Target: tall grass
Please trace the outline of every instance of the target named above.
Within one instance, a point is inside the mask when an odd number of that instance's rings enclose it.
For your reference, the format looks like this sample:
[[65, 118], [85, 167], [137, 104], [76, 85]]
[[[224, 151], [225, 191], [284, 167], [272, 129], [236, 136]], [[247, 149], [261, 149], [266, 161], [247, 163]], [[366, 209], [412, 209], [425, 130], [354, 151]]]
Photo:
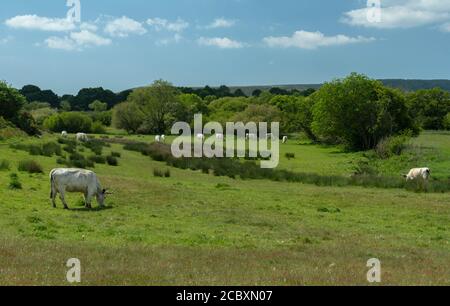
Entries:
[[18, 170], [22, 172], [35, 173], [43, 173], [43, 169], [41, 165], [37, 162], [33, 160], [26, 160], [24, 161], [20, 161], [18, 166]]

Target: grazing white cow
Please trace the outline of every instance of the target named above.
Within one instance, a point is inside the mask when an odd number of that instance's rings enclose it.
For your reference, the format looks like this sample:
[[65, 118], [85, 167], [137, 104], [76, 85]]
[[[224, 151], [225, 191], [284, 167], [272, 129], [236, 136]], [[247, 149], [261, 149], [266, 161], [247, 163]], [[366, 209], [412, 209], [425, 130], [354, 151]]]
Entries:
[[161, 136], [157, 135], [156, 137], [155, 135], [155, 142], [160, 143], [161, 141]]
[[427, 180], [430, 178], [431, 174], [431, 172], [429, 168], [414, 168], [413, 170], [412, 168], [408, 174], [403, 177], [405, 177], [407, 181], [414, 180], [418, 178], [424, 178], [422, 179]]
[[284, 136], [282, 142], [284, 144], [286, 144], [288, 140], [288, 137], [286, 136]]
[[223, 140], [224, 139], [224, 135], [220, 133], [216, 134], [216, 139], [219, 140]]
[[56, 208], [56, 197], [59, 192], [60, 198], [66, 210], [68, 207], [65, 197], [65, 192], [79, 192], [84, 194], [86, 208], [91, 208], [91, 202], [94, 196], [95, 197], [100, 207], [104, 207], [104, 202], [107, 192], [102, 186], [94, 172], [88, 170], [59, 168], [60, 169], [54, 169], [50, 172], [51, 192], [50, 196], [54, 207]]
[[88, 136], [86, 135], [88, 134], [82, 133], [77, 133], [76, 136], [76, 140], [79, 142], [88, 142], [89, 140]]
[[62, 131], [61, 135], [63, 138], [67, 138], [68, 136], [68, 135], [67, 131]]

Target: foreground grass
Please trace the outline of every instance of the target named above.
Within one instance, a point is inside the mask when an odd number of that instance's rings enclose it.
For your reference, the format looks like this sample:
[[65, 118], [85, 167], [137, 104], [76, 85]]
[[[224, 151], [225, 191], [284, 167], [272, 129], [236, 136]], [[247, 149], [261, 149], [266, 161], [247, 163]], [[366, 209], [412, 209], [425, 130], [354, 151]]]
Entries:
[[[65, 262], [72, 257], [80, 258], [83, 266], [83, 284], [245, 285], [262, 284], [366, 284], [366, 261], [374, 256], [382, 261], [384, 284], [450, 284], [450, 208], [447, 194], [417, 194], [401, 190], [379, 190], [354, 187], [321, 187], [291, 183], [282, 183], [259, 180], [241, 181], [171, 168], [171, 178], [157, 178], [153, 176], [153, 169], [167, 169], [166, 164], [155, 162], [137, 152], [122, 151], [121, 146], [114, 145], [107, 150], [122, 152], [119, 166], [96, 165], [96, 170], [104, 185], [113, 189], [116, 195], [107, 200], [108, 209], [87, 211], [80, 206], [81, 195], [73, 194], [68, 195], [71, 210], [52, 209], [49, 199], [49, 181], [47, 175], [18, 173], [24, 190], [8, 190], [9, 173], [16, 171], [19, 160], [31, 158], [27, 153], [0, 146], [1, 157], [10, 160], [11, 171], [0, 171], [0, 272], [0, 284], [65, 284]], [[44, 173], [56, 166], [56, 157], [32, 157], [44, 166]]]

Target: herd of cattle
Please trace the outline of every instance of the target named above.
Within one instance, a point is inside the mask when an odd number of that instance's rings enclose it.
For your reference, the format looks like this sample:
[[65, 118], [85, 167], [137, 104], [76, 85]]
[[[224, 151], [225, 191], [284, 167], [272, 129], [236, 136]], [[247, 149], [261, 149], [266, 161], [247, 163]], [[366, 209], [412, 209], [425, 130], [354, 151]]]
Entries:
[[[65, 197], [66, 192], [73, 192], [82, 193], [85, 198], [85, 207], [91, 209], [92, 198], [96, 198], [99, 207], [103, 207], [106, 195], [110, 194], [107, 190], [103, 188], [95, 172], [87, 170], [81, 169], [57, 168], [59, 169], [53, 169], [50, 173], [51, 192], [50, 197], [52, 201], [53, 207], [56, 207], [56, 198], [58, 193], [65, 209], [69, 209]], [[431, 170], [428, 168], [414, 168], [406, 175], [404, 175], [407, 181], [415, 180], [420, 178], [428, 181], [431, 175]], [[84, 133], [76, 133], [76, 141], [83, 142], [89, 141], [88, 136]], [[164, 143], [166, 139], [165, 135], [159, 135], [155, 137], [155, 141], [159, 143]], [[197, 138], [202, 141], [205, 139], [205, 135], [198, 133]], [[257, 135], [252, 134], [247, 134], [245, 139], [251, 139]], [[68, 133], [64, 130], [61, 135], [63, 137], [68, 137]], [[217, 139], [223, 139], [223, 134], [216, 134]], [[287, 138], [286, 135], [283, 139], [283, 143], [287, 143]]]

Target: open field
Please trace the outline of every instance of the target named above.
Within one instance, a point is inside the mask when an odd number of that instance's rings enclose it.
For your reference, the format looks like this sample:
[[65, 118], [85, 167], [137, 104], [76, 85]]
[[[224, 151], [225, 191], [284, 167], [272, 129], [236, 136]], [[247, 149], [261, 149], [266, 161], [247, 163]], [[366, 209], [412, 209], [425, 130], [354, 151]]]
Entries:
[[[96, 164], [95, 170], [105, 187], [111, 188], [116, 193], [107, 200], [107, 209], [87, 211], [81, 204], [82, 195], [68, 194], [70, 210], [66, 212], [59, 201], [57, 210], [50, 207], [48, 171], [58, 166], [55, 157], [30, 156], [27, 152], [12, 150], [6, 145], [0, 145], [0, 159], [10, 160], [10, 170], [0, 170], [0, 278], [0, 284], [65, 284], [66, 260], [73, 257], [81, 259], [83, 269], [82, 284], [235, 285], [257, 285], [366, 284], [367, 260], [374, 257], [382, 261], [383, 284], [450, 284], [450, 207], [448, 194], [414, 193], [399, 189], [375, 189], [355, 187], [319, 187], [311, 185], [255, 180], [237, 180], [168, 167], [136, 152], [123, 150], [121, 145], [113, 144], [111, 148], [105, 148], [104, 153], [121, 152], [118, 167]], [[280, 168], [295, 171], [350, 176], [355, 159], [361, 158], [361, 153], [343, 153], [337, 148], [312, 145], [299, 145], [297, 141], [282, 146]], [[410, 161], [386, 160], [380, 167], [386, 175], [399, 176], [412, 166], [430, 166], [436, 178], [447, 179], [450, 175], [450, 134], [426, 132], [414, 142], [432, 153], [425, 158], [426, 165], [415, 165]], [[37, 160], [44, 167], [44, 174], [30, 174], [16, 171], [20, 160]], [[11, 172], [17, 172], [24, 189], [11, 191], [8, 187]], [[162, 178], [153, 176], [154, 169], [170, 170], [170, 177]], [[155, 137], [126, 137], [131, 139], [149, 142]], [[36, 142], [56, 140], [55, 136], [48, 135]], [[295, 153], [295, 159], [287, 160], [284, 153]]]

